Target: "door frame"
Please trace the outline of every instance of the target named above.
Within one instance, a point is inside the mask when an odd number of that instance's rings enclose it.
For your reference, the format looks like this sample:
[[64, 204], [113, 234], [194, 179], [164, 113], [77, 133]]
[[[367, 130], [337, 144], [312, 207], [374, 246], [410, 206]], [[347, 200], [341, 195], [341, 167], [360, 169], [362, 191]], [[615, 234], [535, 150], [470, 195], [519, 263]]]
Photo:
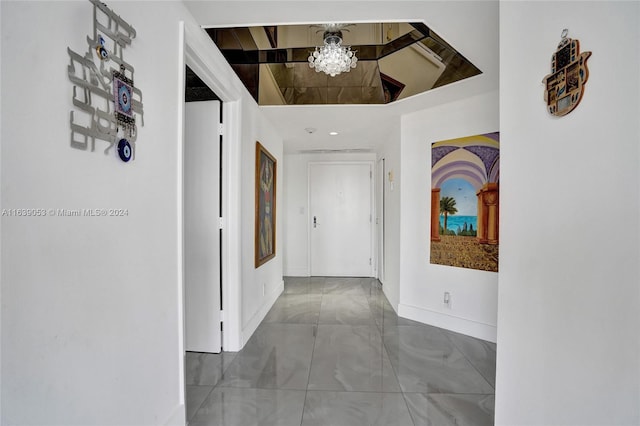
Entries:
[[184, 293], [185, 289], [184, 272], [184, 216], [183, 212], [184, 196], [183, 188], [184, 160], [185, 69], [187, 65], [221, 98], [224, 121], [222, 131], [225, 143], [225, 147], [221, 161], [223, 170], [222, 179], [223, 229], [221, 253], [223, 272], [222, 283], [223, 295], [222, 300], [224, 329], [222, 344], [225, 351], [237, 351], [241, 349], [241, 297], [240, 293], [241, 261], [241, 230], [239, 221], [227, 219], [241, 217], [241, 107], [242, 92], [236, 87], [227, 83], [237, 77], [203, 30], [199, 26], [181, 21], [179, 25], [178, 64], [177, 74], [178, 78], [177, 109], [176, 189], [177, 195], [176, 205], [177, 221], [177, 270], [176, 283], [178, 322], [178, 340], [177, 344], [179, 384], [179, 400], [184, 410], [185, 396], [185, 346]]
[[[241, 217], [241, 118], [241, 92], [227, 82], [237, 77], [220, 52], [214, 46], [204, 31], [196, 25], [181, 23], [181, 31], [183, 51], [179, 65], [179, 70], [181, 81], [180, 87], [179, 136], [179, 200], [181, 204], [183, 195], [181, 191], [183, 168], [182, 151], [184, 147], [184, 81], [185, 65], [189, 66], [211, 89], [221, 99], [224, 121], [222, 129], [225, 145], [221, 162], [223, 170], [222, 199], [223, 206], [222, 267], [224, 272], [222, 282], [223, 295], [222, 304], [224, 308], [223, 320], [224, 324], [223, 345], [226, 351], [238, 351], [241, 347], [240, 289], [241, 265], [241, 230], [239, 221], [228, 219]], [[181, 291], [184, 289], [182, 280], [184, 271], [182, 259], [183, 250], [180, 254]], [[180, 210], [179, 225], [181, 230], [184, 219]], [[182, 245], [182, 235], [180, 230], [180, 240]]]
[[370, 171], [370, 225], [369, 229], [370, 235], [370, 249], [371, 262], [369, 276], [374, 277], [376, 272], [375, 267], [376, 252], [375, 223], [375, 203], [376, 205], [375, 195], [374, 176], [375, 162], [366, 160], [360, 161], [311, 161], [307, 163], [307, 228], [307, 235], [308, 275], [311, 276], [312, 268], [312, 240], [311, 242], [312, 226], [311, 197], [311, 167], [314, 165], [358, 165], [365, 164], [369, 165]]
[[385, 230], [385, 169], [385, 158], [383, 157], [377, 161], [376, 168], [376, 198], [375, 202], [376, 218], [376, 276], [381, 283], [384, 284], [385, 276], [385, 240], [384, 236]]

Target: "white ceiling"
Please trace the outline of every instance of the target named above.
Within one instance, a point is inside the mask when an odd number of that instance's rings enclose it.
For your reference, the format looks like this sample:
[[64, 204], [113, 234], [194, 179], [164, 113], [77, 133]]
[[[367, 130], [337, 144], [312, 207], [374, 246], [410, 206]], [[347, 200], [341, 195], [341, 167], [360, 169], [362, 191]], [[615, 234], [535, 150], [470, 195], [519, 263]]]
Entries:
[[[196, 1], [182, 0], [202, 27], [245, 26], [287, 24], [314, 24], [330, 22], [389, 22], [394, 21], [423, 22], [480, 69], [483, 74], [445, 86], [387, 105], [335, 105], [265, 106], [261, 107], [266, 115], [283, 136], [285, 152], [294, 152], [302, 150], [375, 148], [387, 141], [394, 130], [402, 115], [498, 89], [499, 85], [499, 1], [374, 1], [368, 0], [346, 1], [274, 1], [268, 0], [246, 1]], [[305, 130], [309, 126], [318, 130], [310, 135]], [[329, 131], [339, 131], [339, 136], [329, 136]]]

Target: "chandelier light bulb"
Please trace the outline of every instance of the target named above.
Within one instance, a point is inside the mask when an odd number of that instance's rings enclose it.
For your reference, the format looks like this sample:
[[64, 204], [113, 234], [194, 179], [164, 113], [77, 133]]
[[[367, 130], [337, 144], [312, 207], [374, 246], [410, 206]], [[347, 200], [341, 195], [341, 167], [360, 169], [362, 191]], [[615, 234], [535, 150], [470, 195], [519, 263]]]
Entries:
[[323, 72], [333, 77], [344, 72], [348, 72], [353, 68], [355, 68], [358, 60], [354, 51], [352, 51], [350, 46], [342, 46], [342, 33], [340, 30], [330, 26], [325, 32], [323, 37], [324, 41], [324, 46], [316, 46], [315, 50], [308, 56], [309, 67], [315, 69], [316, 72]]

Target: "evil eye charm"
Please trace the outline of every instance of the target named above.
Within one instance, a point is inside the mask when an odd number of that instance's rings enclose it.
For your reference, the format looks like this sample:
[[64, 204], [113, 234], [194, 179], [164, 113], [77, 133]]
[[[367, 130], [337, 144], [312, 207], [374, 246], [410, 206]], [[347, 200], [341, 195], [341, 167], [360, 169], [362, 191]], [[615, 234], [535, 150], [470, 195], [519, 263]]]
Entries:
[[108, 51], [102, 46], [100, 46], [96, 47], [97, 56], [102, 60], [107, 60], [109, 57]]
[[109, 58], [108, 52], [105, 47], [105, 40], [100, 34], [98, 37], [99, 46], [96, 47], [96, 51], [98, 55], [98, 56], [101, 60], [105, 60]]
[[130, 161], [130, 160], [132, 156], [132, 148], [128, 140], [123, 138], [119, 140], [118, 147], [118, 152], [119, 156], [122, 161], [126, 162]]
[[131, 91], [130, 87], [124, 84], [118, 86], [118, 105], [120, 111], [126, 114], [131, 114]]

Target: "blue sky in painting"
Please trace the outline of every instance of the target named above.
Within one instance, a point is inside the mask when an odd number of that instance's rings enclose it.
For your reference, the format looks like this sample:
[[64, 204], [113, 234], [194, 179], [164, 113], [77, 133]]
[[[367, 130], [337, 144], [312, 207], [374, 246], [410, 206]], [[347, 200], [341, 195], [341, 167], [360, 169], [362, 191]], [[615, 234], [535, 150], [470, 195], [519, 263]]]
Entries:
[[440, 197], [453, 197], [456, 201], [456, 207], [459, 212], [455, 215], [464, 216], [477, 216], [477, 201], [476, 192], [472, 185], [466, 180], [459, 178], [446, 180], [441, 186], [441, 190]]

